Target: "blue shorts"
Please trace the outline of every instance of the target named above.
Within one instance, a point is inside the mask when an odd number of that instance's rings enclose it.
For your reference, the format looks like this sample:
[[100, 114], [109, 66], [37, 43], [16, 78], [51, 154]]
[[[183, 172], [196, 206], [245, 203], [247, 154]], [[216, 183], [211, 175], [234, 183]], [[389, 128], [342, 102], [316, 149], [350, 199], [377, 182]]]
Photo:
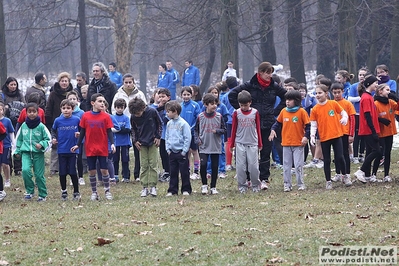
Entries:
[[96, 166], [97, 161], [98, 159], [98, 162], [101, 170], [102, 169], [108, 169], [107, 158], [109, 157], [105, 156], [87, 156], [87, 160], [88, 170], [96, 170]]
[[192, 137], [190, 147], [191, 150], [198, 150], [198, 145], [195, 143], [195, 139], [193, 135]]
[[7, 148], [3, 147], [3, 152], [0, 156], [1, 159], [0, 160], [2, 164], [8, 164], [9, 166], [10, 162], [10, 158], [11, 152], [10, 148]]
[[58, 154], [59, 166], [59, 174], [60, 176], [67, 175], [77, 175], [76, 166], [76, 154], [71, 154], [67, 153], [69, 154]]

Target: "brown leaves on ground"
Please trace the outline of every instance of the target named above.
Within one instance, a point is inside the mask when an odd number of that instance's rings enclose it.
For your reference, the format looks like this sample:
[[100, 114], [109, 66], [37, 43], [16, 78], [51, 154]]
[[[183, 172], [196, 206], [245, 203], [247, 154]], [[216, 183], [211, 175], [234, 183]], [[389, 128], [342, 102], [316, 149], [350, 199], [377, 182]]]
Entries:
[[357, 215], [355, 216], [359, 219], [365, 219], [366, 220], [371, 218], [371, 215]]
[[279, 257], [274, 257], [276, 258], [269, 259], [267, 260], [267, 264], [265, 265], [272, 265], [278, 263], [283, 263], [285, 260], [283, 258]]
[[108, 244], [110, 244], [115, 241], [113, 240], [112, 240], [105, 238], [101, 237], [97, 237], [97, 243], [94, 245], [101, 246]]

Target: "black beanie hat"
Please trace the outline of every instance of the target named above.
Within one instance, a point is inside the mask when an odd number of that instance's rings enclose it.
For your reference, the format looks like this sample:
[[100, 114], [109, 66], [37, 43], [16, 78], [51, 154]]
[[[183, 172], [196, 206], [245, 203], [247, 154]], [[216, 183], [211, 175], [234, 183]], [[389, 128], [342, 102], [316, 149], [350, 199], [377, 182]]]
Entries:
[[370, 76], [368, 76], [364, 81], [364, 86], [367, 88], [372, 84], [377, 81], [379, 80], [374, 76], [372, 75]]

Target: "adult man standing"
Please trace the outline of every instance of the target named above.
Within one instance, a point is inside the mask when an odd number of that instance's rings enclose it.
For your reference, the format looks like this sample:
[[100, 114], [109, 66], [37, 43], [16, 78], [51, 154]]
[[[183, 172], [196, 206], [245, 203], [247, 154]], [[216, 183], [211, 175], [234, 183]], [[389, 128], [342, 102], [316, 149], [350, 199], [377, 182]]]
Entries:
[[116, 84], [118, 90], [122, 85], [123, 83], [122, 77], [122, 75], [121, 73], [116, 71], [116, 63], [112, 62], [109, 65], [109, 76], [110, 80]]
[[28, 102], [29, 95], [34, 92], [38, 92], [40, 95], [40, 100], [39, 107], [45, 110], [46, 102], [46, 90], [44, 86], [46, 85], [47, 81], [46, 75], [44, 73], [40, 72], [35, 75], [35, 83], [32, 87], [28, 88], [26, 92], [25, 97], [26, 102]]
[[76, 74], [76, 78], [77, 84], [75, 89], [74, 89], [78, 94], [80, 102], [81, 101], [83, 100], [82, 94], [81, 91], [81, 87], [87, 84], [87, 77], [85, 73], [83, 72], [79, 72]]
[[194, 66], [192, 60], [186, 60], [185, 63], [186, 68], [182, 76], [182, 86], [189, 86], [193, 84], [199, 86], [200, 84], [200, 72], [198, 68]]
[[180, 76], [178, 72], [173, 68], [171, 60], [167, 60], [166, 62], [167, 72], [168, 72], [172, 75], [173, 81], [171, 87], [169, 88], [171, 93], [171, 100], [175, 100], [176, 98], [176, 89], [177, 85], [180, 81]]
[[[252, 77], [250, 81], [246, 82], [230, 91], [228, 98], [231, 104], [235, 109], [239, 109], [238, 97], [238, 93], [246, 89], [251, 94], [252, 100], [251, 107], [257, 109], [260, 115], [261, 129], [261, 134], [263, 147], [260, 153], [259, 169], [260, 171], [261, 189], [265, 190], [267, 189], [270, 175], [270, 156], [272, 147], [272, 143], [267, 139], [270, 134], [271, 128], [275, 121], [275, 118], [285, 106], [285, 102], [284, 97], [286, 90], [280, 87], [272, 78], [272, 74], [274, 70], [273, 66], [268, 62], [262, 62], [258, 67], [258, 72]], [[274, 108], [277, 96], [282, 99], [279, 105], [275, 108]]]
[[101, 93], [107, 101], [109, 105], [108, 109], [110, 113], [111, 111], [111, 104], [113, 100], [113, 98], [117, 90], [116, 84], [112, 82], [109, 77], [108, 74], [107, 70], [102, 62], [98, 62], [94, 63], [92, 68], [93, 74], [93, 78], [90, 83], [88, 91], [87, 100], [89, 103], [91, 100], [91, 96], [96, 93]]

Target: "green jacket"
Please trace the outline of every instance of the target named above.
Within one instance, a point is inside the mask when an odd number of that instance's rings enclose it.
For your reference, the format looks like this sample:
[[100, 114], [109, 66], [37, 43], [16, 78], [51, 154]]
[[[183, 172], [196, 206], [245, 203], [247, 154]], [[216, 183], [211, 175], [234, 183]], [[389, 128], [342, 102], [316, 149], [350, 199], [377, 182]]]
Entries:
[[[15, 154], [21, 154], [21, 152], [34, 152], [38, 153], [40, 152], [44, 152], [50, 147], [51, 135], [44, 124], [40, 123], [36, 128], [31, 129], [27, 126], [25, 121], [21, 126], [17, 134], [16, 139], [16, 147]], [[38, 143], [43, 147], [39, 150], [34, 145]]]

